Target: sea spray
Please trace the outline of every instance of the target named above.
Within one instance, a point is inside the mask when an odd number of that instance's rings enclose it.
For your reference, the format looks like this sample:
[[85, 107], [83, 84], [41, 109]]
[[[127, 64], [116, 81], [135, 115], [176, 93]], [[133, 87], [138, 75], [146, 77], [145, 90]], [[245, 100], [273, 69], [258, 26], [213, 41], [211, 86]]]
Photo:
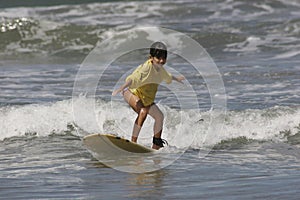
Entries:
[[[163, 138], [167, 139], [171, 146], [182, 149], [188, 148], [199, 149], [206, 147], [212, 147], [217, 144], [237, 138], [243, 138], [235, 141], [245, 142], [245, 139], [259, 141], [280, 141], [293, 143], [292, 138], [299, 134], [300, 109], [288, 107], [275, 107], [262, 110], [249, 109], [242, 111], [228, 111], [226, 115], [212, 120], [210, 111], [200, 112], [193, 110], [179, 110], [170, 108], [164, 105], [158, 104], [165, 116]], [[41, 137], [58, 134], [72, 134], [81, 137], [93, 133], [108, 133], [118, 135], [126, 138], [130, 138], [132, 129], [136, 114], [129, 106], [124, 103], [115, 103], [113, 107], [111, 103], [99, 99], [97, 100], [90, 98], [80, 97], [72, 101], [70, 100], [59, 101], [54, 103], [42, 104], [34, 104], [18, 106], [8, 106], [0, 108], [0, 117], [1, 125], [0, 139], [8, 138], [18, 136], [27, 136], [31, 134]], [[150, 117], [148, 117], [140, 133], [139, 142], [145, 145], [151, 144], [151, 139], [153, 135], [153, 126], [154, 120]], [[92, 127], [90, 120], [84, 112], [84, 107], [95, 103], [95, 115], [97, 124]], [[80, 113], [81, 118], [74, 120], [73, 108], [74, 104], [83, 108], [82, 113]], [[212, 126], [224, 127], [211, 133], [207, 130]]]

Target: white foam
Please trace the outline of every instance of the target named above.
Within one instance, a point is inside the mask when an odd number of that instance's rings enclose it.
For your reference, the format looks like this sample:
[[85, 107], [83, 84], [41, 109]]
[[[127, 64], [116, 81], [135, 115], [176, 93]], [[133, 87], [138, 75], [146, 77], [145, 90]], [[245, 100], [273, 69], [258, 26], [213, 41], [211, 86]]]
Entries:
[[248, 110], [241, 112], [230, 112], [227, 117], [227, 121], [221, 134], [218, 138], [224, 140], [243, 136], [249, 139], [260, 140], [281, 140], [280, 135], [280, 131], [291, 130], [292, 134], [296, 134], [298, 130], [296, 128], [299, 124], [300, 117], [299, 116], [300, 112], [298, 108], [297, 112], [291, 109], [276, 107], [272, 109], [260, 110]]
[[[167, 139], [171, 146], [182, 149], [191, 147], [198, 149], [206, 146], [211, 147], [221, 141], [244, 136], [249, 139], [260, 140], [278, 140], [283, 141], [287, 139], [280, 135], [280, 131], [290, 130], [292, 135], [297, 133], [300, 120], [300, 108], [277, 107], [261, 110], [229, 111], [226, 116], [222, 115], [218, 115], [217, 111], [200, 112], [193, 110], [186, 110], [180, 111], [158, 104], [165, 115], [165, 123], [163, 133], [163, 138]], [[97, 133], [107, 133], [116, 134], [122, 137], [130, 138], [132, 129], [136, 115], [125, 103], [115, 102], [105, 102], [98, 99], [95, 104], [95, 114], [97, 124], [92, 125], [89, 113], [85, 113], [85, 107], [92, 105], [94, 99], [81, 97], [73, 101], [67, 100], [45, 105], [31, 105], [2, 107], [0, 110], [0, 119], [1, 123], [0, 132], [0, 140], [16, 136], [26, 136], [26, 134], [36, 134], [37, 137], [42, 137], [54, 134], [66, 134], [69, 124], [76, 124], [78, 129], [83, 130], [78, 132], [74, 131], [73, 134], [81, 137], [86, 134]], [[153, 119], [148, 117], [142, 129], [138, 142], [147, 146], [151, 145], [153, 133]], [[79, 118], [74, 121], [73, 104], [82, 108]], [[212, 119], [212, 115], [217, 116]]]
[[37, 134], [37, 136], [45, 136], [49, 135], [53, 133], [60, 133], [66, 130], [68, 123], [72, 122], [72, 117], [71, 106], [70, 101], [62, 101], [54, 104], [48, 105], [36, 105], [16, 106], [1, 108], [0, 113], [1, 128], [0, 131], [0, 140], [16, 136], [23, 136], [27, 134]]
[[231, 52], [243, 52], [255, 51], [259, 51], [259, 50], [258, 46], [264, 44], [265, 42], [262, 38], [254, 36], [249, 36], [245, 41], [237, 43], [229, 44], [227, 46], [224, 50], [224, 51]]
[[277, 55], [272, 58], [274, 59], [284, 59], [289, 58], [300, 55], [300, 50], [291, 50], [293, 51], [288, 51], [284, 53], [280, 54]]

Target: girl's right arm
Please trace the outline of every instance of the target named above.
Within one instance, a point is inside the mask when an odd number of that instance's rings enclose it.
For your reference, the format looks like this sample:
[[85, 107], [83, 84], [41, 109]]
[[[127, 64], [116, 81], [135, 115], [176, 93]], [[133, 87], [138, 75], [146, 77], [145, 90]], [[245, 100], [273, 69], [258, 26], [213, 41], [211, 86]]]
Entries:
[[124, 92], [124, 89], [128, 87], [132, 84], [132, 80], [131, 79], [127, 79], [127, 81], [118, 89], [112, 92], [112, 96], [116, 96], [115, 95], [122, 92], [123, 90]]

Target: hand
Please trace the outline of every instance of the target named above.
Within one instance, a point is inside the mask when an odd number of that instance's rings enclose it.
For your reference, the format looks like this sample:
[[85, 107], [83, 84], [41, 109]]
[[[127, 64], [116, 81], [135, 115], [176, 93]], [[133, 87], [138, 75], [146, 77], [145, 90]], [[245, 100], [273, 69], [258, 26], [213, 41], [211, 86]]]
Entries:
[[118, 95], [117, 94], [122, 92], [122, 95], [124, 93], [124, 89], [128, 87], [132, 84], [132, 80], [130, 79], [128, 79], [120, 88], [112, 92], [112, 96]]
[[178, 76], [178, 78], [177, 76], [175, 80], [180, 83], [184, 84], [183, 81], [184, 79], [185, 81], [185, 77], [183, 76]]
[[114, 96], [123, 91], [121, 90], [123, 89], [118, 89], [112, 92], [112, 96]]

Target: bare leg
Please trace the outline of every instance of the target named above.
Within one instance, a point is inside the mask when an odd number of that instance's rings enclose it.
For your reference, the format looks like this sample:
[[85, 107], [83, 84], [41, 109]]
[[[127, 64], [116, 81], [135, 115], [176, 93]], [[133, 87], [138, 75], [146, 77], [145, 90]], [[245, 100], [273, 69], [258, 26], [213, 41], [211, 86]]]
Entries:
[[134, 125], [132, 133], [131, 141], [136, 143], [138, 138], [139, 133], [140, 133], [141, 128], [142, 127], [138, 126], [135, 122]]
[[126, 101], [138, 115], [135, 121], [133, 129], [131, 141], [136, 142], [140, 132], [141, 128], [143, 125], [144, 121], [145, 121], [150, 108], [150, 106], [145, 107], [142, 103], [140, 99], [136, 96], [131, 93], [131, 92], [127, 90], [123, 94], [124, 98]]
[[132, 140], [133, 142], [137, 142], [137, 139], [140, 131], [142, 127], [145, 120], [146, 120], [149, 108], [150, 107], [142, 107], [139, 112], [137, 117], [135, 121], [132, 135]]
[[[153, 129], [154, 133], [154, 137], [157, 138], [161, 138], [162, 133], [163, 125], [164, 116], [160, 109], [159, 109], [157, 105], [153, 104], [150, 108], [149, 111], [149, 115], [154, 118], [155, 122], [154, 123], [154, 127]], [[160, 146], [153, 144], [152, 148], [155, 149], [159, 149], [160, 147]]]

